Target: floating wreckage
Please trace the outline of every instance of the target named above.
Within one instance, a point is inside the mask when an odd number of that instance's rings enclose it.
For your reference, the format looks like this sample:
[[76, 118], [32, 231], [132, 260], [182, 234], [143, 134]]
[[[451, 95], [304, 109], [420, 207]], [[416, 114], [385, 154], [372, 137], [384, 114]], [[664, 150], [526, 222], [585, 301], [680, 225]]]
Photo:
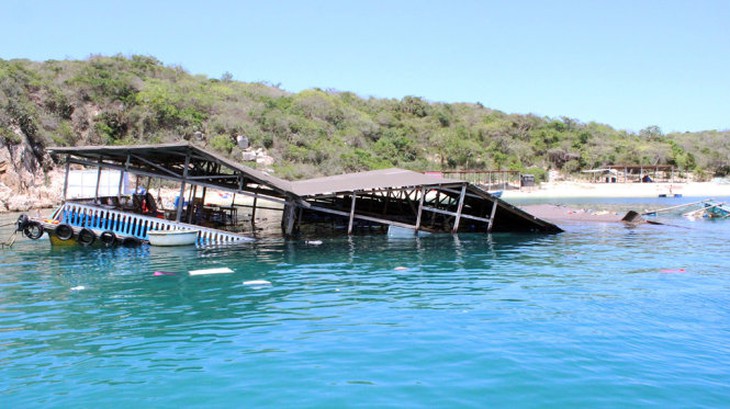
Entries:
[[[257, 209], [280, 210], [283, 235], [290, 237], [310, 227], [319, 228], [323, 226], [348, 233], [386, 231], [392, 227], [418, 232], [482, 233], [513, 232], [559, 233], [560, 228], [506, 202], [469, 182], [442, 178], [401, 169], [386, 169], [292, 182], [274, 177], [265, 172], [250, 168], [188, 143], [154, 145], [66, 147], [48, 149], [51, 154], [65, 161], [66, 173], [62, 205], [47, 218], [20, 216], [17, 229], [33, 240], [47, 234], [53, 245], [111, 246], [118, 245], [133, 246], [149, 242], [153, 232], [178, 231], [197, 231], [196, 244], [201, 245], [250, 241], [238, 216], [240, 210], [248, 210], [251, 232], [255, 231], [255, 216]], [[179, 194], [173, 209], [165, 209], [148, 191], [153, 179], [179, 185]], [[85, 186], [87, 196], [68, 198], [71, 165], [92, 170], [95, 174], [91, 186]], [[211, 190], [232, 197], [230, 205], [211, 205], [206, 196]], [[130, 175], [147, 179], [147, 188], [129, 192], [127, 186]], [[101, 188], [102, 171], [114, 171], [113, 192]], [[236, 204], [236, 194], [252, 198], [245, 204]]]
[[[686, 226], [680, 226], [655, 220], [654, 217], [663, 214], [681, 216], [691, 219], [704, 219], [713, 220], [730, 219], [730, 205], [711, 199], [707, 199], [699, 201], [681, 204], [654, 210], [647, 210], [641, 213], [631, 209], [626, 214], [606, 211], [595, 211], [572, 208], [567, 206], [542, 204], [526, 206], [522, 209], [552, 223], [569, 224], [582, 224], [588, 222], [600, 222], [604, 223], [621, 222], [630, 227], [635, 227], [642, 224], [663, 225], [674, 227], [687, 228]], [[693, 210], [686, 212], [687, 208], [694, 208]]]

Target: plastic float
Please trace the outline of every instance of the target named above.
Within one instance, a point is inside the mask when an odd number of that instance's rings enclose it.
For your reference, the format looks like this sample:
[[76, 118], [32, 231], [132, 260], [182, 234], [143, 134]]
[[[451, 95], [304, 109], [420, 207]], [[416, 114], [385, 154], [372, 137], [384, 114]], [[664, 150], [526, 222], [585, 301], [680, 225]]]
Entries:
[[223, 274], [229, 274], [234, 272], [231, 269], [226, 267], [225, 267], [220, 268], [204, 269], [199, 270], [195, 270], [189, 271], [189, 275], [192, 276], [200, 275]]

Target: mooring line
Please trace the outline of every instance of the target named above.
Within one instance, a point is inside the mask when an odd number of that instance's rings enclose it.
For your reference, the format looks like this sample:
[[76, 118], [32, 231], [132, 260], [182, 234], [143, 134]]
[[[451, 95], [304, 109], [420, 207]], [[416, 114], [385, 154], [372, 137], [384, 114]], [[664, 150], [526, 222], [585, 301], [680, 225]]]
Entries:
[[0, 249], [11, 248], [15, 242], [16, 238], [16, 235], [17, 231], [14, 231], [11, 235], [7, 241], [0, 243]]

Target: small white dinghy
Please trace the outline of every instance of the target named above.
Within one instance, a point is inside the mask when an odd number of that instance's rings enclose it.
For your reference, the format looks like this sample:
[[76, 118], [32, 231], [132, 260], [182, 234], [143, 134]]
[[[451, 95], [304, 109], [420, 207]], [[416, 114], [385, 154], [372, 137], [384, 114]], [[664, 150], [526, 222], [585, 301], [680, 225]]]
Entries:
[[195, 244], [199, 230], [151, 230], [147, 232], [150, 245], [157, 246], [179, 246]]

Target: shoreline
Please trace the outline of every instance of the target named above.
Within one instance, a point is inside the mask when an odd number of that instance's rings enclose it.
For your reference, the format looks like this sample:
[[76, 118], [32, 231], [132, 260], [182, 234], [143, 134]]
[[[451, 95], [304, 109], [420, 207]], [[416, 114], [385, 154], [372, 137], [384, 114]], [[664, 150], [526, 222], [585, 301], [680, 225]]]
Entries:
[[[730, 198], [730, 183], [704, 182], [664, 183], [599, 183], [563, 181], [559, 182], [545, 182], [533, 187], [502, 191], [502, 200], [524, 200], [587, 199], [614, 199], [659, 198], [662, 194], [669, 198], [677, 197], [702, 199], [719, 198]], [[39, 193], [22, 195], [13, 195], [13, 203], [9, 208], [0, 210], [0, 213], [10, 213], [36, 211], [55, 208], [60, 204], [60, 200], [50, 200], [50, 194], [44, 191], [45, 200], [39, 200]], [[170, 206], [178, 192], [177, 190], [163, 188], [160, 193], [166, 206]], [[207, 200], [212, 203], [228, 204], [231, 199], [210, 195]], [[250, 198], [242, 195], [236, 195], [236, 204], [244, 203], [249, 205]], [[158, 189], [152, 189], [156, 197]]]
[[539, 186], [503, 191], [502, 198], [506, 200], [515, 199], [555, 199], [578, 198], [658, 198], [665, 194], [667, 198], [676, 197], [688, 197], [705, 198], [730, 197], [730, 183], [726, 184], [713, 182], [660, 183], [601, 183], [579, 182], [549, 182], [539, 184]]

